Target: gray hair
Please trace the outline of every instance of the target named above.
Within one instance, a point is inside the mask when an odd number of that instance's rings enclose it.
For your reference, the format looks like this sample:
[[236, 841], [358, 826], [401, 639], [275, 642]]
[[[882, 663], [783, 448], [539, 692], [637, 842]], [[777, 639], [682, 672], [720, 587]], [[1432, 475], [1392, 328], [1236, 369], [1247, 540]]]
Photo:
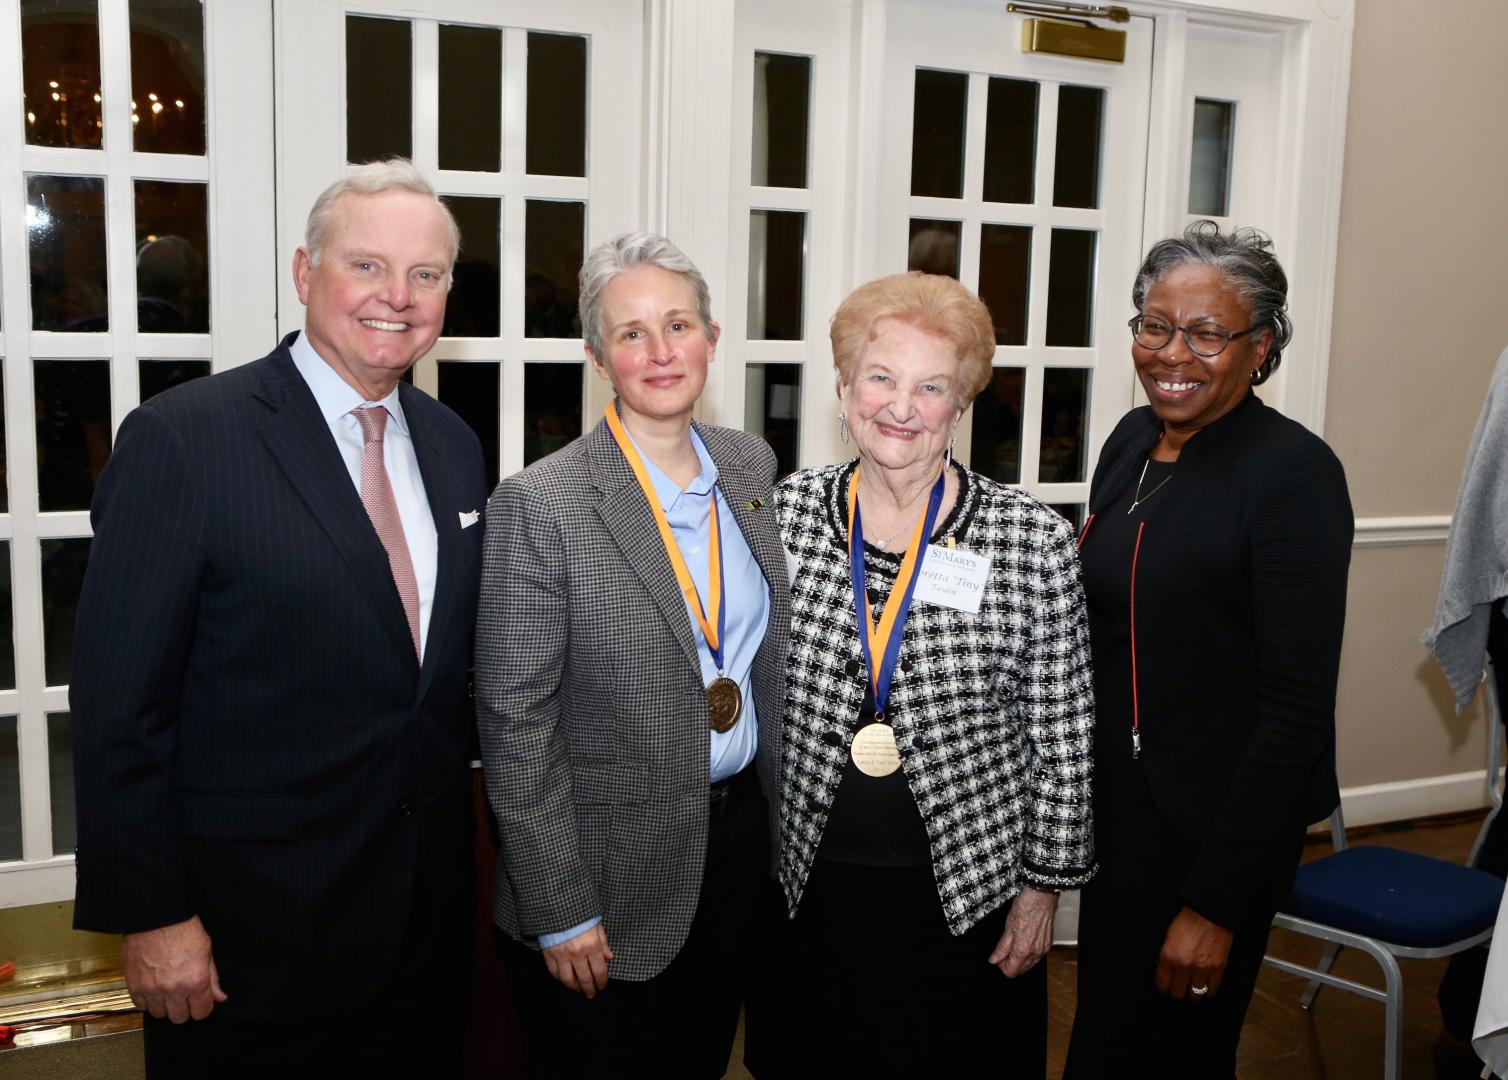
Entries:
[[616, 277], [643, 267], [654, 267], [684, 276], [693, 288], [698, 315], [708, 340], [714, 340], [709, 287], [704, 277], [691, 260], [672, 242], [660, 235], [640, 231], [620, 234], [594, 248], [583, 263], [579, 278], [579, 317], [586, 345], [599, 360], [603, 357], [602, 299], [607, 286]]
[[323, 248], [328, 239], [334, 210], [339, 199], [346, 194], [372, 195], [391, 190], [401, 190], [433, 198], [441, 211], [449, 236], [449, 264], [447, 271], [453, 270], [461, 242], [460, 230], [451, 212], [419, 169], [409, 160], [400, 156], [359, 166], [326, 188], [315, 201], [308, 216], [305, 233], [305, 246], [312, 266], [318, 266]]
[[1252, 380], [1254, 385], [1264, 383], [1278, 367], [1283, 350], [1291, 340], [1293, 329], [1287, 310], [1287, 277], [1272, 250], [1272, 241], [1260, 231], [1249, 227], [1222, 234], [1216, 222], [1206, 219], [1191, 223], [1180, 237], [1166, 238], [1153, 245], [1138, 270], [1132, 292], [1132, 304], [1141, 312], [1148, 291], [1169, 271], [1188, 262], [1215, 268], [1249, 311], [1255, 335], [1269, 329], [1274, 337], [1266, 356]]

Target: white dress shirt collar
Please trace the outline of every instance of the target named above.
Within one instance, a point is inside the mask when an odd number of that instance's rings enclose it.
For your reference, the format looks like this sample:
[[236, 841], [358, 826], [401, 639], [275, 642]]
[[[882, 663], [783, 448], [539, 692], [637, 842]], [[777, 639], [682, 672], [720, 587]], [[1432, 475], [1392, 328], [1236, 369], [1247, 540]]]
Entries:
[[365, 399], [337, 373], [331, 365], [321, 357], [309, 341], [306, 332], [301, 331], [288, 348], [294, 364], [313, 394], [322, 415], [328, 425], [361, 406], [382, 406], [388, 411], [391, 422], [406, 435], [410, 435], [399, 399], [399, 387], [395, 385], [392, 391], [380, 400]]

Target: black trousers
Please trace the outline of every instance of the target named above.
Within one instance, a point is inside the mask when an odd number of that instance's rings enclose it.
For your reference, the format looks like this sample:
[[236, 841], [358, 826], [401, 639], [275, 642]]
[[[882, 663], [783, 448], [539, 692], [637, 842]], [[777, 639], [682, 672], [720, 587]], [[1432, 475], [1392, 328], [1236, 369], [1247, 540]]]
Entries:
[[758, 899], [774, 886], [769, 876], [768, 810], [751, 766], [734, 781], [734, 792], [725, 815], [711, 821], [702, 890], [688, 939], [664, 971], [644, 982], [610, 978], [607, 987], [591, 999], [564, 987], [548, 973], [540, 953], [499, 933], [499, 949], [507, 971], [524, 1039], [525, 1075], [534, 1078], [645, 1076], [713, 1080], [726, 1072], [746, 989], [750, 958], [757, 952], [753, 939]]
[[1244, 1020], [1260, 970], [1274, 913], [1290, 892], [1302, 850], [1303, 829], [1295, 829], [1264, 878], [1240, 926], [1233, 927], [1233, 941], [1219, 991], [1210, 997], [1175, 1000], [1157, 991], [1154, 977], [1167, 928], [1183, 906], [1178, 887], [1193, 865], [1196, 848], [1174, 836], [1156, 808], [1138, 766], [1120, 776], [1098, 775], [1106, 781], [1095, 802], [1098, 875], [1083, 891], [1079, 922], [1078, 997], [1064, 1080], [1113, 1075], [1155, 1075], [1166, 1080], [1214, 1080], [1235, 1075], [1235, 1057]]
[[1003, 930], [1009, 905], [995, 911], [959, 937], [948, 931], [931, 866], [896, 868], [847, 864], [817, 859], [794, 920], [787, 920], [783, 896], [768, 911], [771, 939], [747, 1012], [745, 1065], [760, 1080], [815, 1076], [852, 1077], [945, 1077], [978, 1075], [1042, 1080], [1046, 1073], [1046, 961], [1012, 980], [987, 961]]

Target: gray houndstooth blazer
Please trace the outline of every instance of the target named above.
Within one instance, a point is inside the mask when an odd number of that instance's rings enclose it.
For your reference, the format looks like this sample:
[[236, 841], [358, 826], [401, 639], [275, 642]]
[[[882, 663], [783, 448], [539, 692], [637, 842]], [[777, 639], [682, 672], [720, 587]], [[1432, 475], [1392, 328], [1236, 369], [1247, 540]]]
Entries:
[[[529, 942], [601, 914], [613, 950], [612, 977], [641, 981], [662, 972], [685, 941], [699, 900], [708, 832], [709, 722], [692, 623], [643, 492], [602, 421], [571, 445], [501, 482], [489, 501], [476, 646], [477, 715], [489, 796], [501, 836], [493, 918], [513, 938]], [[787, 573], [773, 506], [774, 453], [754, 434], [697, 424], [698, 431], [719, 471], [719, 486], [771, 588], [771, 621], [751, 672], [759, 722], [758, 774], [777, 822], [784, 676], [789, 628]]]

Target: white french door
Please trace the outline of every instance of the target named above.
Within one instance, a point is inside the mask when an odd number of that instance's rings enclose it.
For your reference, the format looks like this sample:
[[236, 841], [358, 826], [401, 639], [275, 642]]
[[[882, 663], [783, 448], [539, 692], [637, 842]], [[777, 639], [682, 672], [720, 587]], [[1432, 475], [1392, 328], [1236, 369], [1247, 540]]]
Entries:
[[1021, 17], [983, 0], [0, 0], [0, 70], [20, 73], [21, 93], [0, 98], [0, 818], [0, 908], [73, 895], [68, 669], [73, 612], [89, 546], [88, 502], [123, 415], [160, 388], [252, 360], [303, 319], [289, 270], [313, 198], [353, 163], [397, 153], [415, 159], [456, 213], [464, 237], [443, 336], [412, 377], [476, 428], [495, 480], [563, 445], [593, 423], [610, 389], [583, 367], [575, 276], [589, 247], [623, 229], [661, 227], [702, 265], [725, 333], [702, 409], [709, 420], [762, 433], [787, 469], [841, 458], [826, 324], [839, 301], [860, 282], [913, 267], [953, 274], [986, 299], [997, 327], [994, 377], [959, 429], [960, 458], [1080, 519], [1095, 455], [1114, 422], [1134, 402], [1127, 330], [1130, 283], [1144, 246], [1197, 214], [1270, 232], [1289, 271], [1301, 333], [1268, 397], [1314, 428], [1321, 417], [1350, 17], [1337, 19], [1328, 0], [1141, 0], [1119, 66], [1020, 52]]
[[284, 332], [301, 326], [303, 314], [286, 268], [303, 237], [304, 217], [319, 191], [355, 164], [394, 154], [412, 158], [433, 180], [462, 227], [462, 246], [441, 341], [413, 372], [416, 384], [454, 409], [479, 432], [494, 482], [573, 439], [591, 425], [608, 398], [607, 386], [585, 368], [576, 317], [577, 273], [591, 245], [640, 223], [643, 5], [632, 0], [449, 0], [442, 4], [280, 0], [276, 3], [279, 322]]
[[889, 4], [877, 248], [884, 270], [918, 269], [955, 276], [985, 299], [996, 325], [995, 375], [959, 428], [957, 452], [973, 469], [1023, 488], [1080, 522], [1097, 449], [1133, 399], [1127, 330], [1130, 281], [1141, 255], [1153, 45], [1152, 20], [1138, 17], [1129, 22], [1125, 63], [1116, 65], [1018, 51], [1019, 15], [1006, 20], [993, 8], [900, 1]]

